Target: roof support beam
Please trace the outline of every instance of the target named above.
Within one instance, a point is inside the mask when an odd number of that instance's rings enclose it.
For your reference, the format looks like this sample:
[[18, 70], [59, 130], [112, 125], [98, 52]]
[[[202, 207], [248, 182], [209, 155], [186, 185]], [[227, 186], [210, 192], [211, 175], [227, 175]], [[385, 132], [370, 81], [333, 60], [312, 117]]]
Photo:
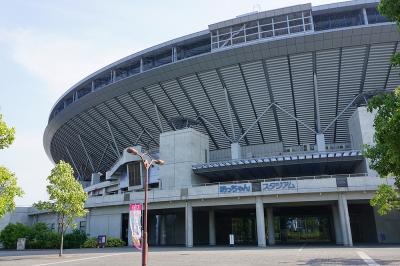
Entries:
[[[152, 116], [150, 116], [148, 112], [146, 112], [139, 102], [134, 98], [136, 97], [133, 97], [131, 93], [128, 93], [129, 96], [132, 100], [141, 110], [147, 117], [150, 122], [151, 120], [151, 122], [154, 126], [156, 128], [158, 127], [157, 123], [154, 122], [152, 118]], [[159, 131], [162, 132], [163, 128], [159, 128]], [[152, 100], [149, 101], [153, 104]], [[143, 88], [142, 89], [145, 93], [144, 89]], [[145, 92], [146, 95], [147, 97], [147, 95]]]
[[224, 88], [225, 99], [226, 103], [227, 110], [229, 117], [229, 119], [231, 126], [232, 135], [233, 139], [236, 139], [236, 136], [234, 126], [232, 115], [232, 111], [229, 103], [228, 94], [226, 88]]
[[161, 89], [164, 93], [172, 105], [173, 105], [179, 116], [183, 116], [182, 115], [178, 108], [168, 94], [165, 89], [163, 84], [160, 82], [157, 84], [159, 85]]
[[109, 145], [109, 144], [108, 142], [102, 154], [101, 159], [100, 159], [98, 164], [96, 168], [97, 173], [98, 172], [100, 168], [100, 166], [103, 160]]
[[79, 133], [78, 136], [78, 137], [82, 146], [82, 147], [89, 162], [92, 170], [94, 173], [95, 169], [93, 163], [89, 155], [82, 139]]
[[214, 125], [204, 117], [203, 116], [199, 116], [199, 117], [196, 118], [199, 119], [200, 119], [209, 125], [216, 130], [219, 134], [225, 138], [231, 143], [232, 143], [235, 141], [229, 137], [223, 132], [220, 130]]
[[[335, 116], [339, 115], [338, 114], [339, 102], [340, 82], [341, 78], [341, 74], [342, 60], [343, 48], [341, 47], [339, 51], [339, 60], [338, 75], [337, 86], [336, 91], [337, 89], [336, 100], [336, 105]], [[336, 141], [336, 135], [337, 125], [337, 121], [335, 121], [334, 132], [333, 142], [335, 143]], [[324, 130], [323, 132], [325, 132]]]
[[[290, 56], [288, 54], [287, 56], [288, 67], [289, 73], [290, 83], [291, 87], [292, 99], [294, 112], [294, 116], [297, 118], [296, 102], [295, 101], [294, 89], [292, 73], [291, 66]], [[296, 127], [297, 135], [298, 145], [300, 145], [300, 135], [299, 131], [298, 122], [296, 118]]]
[[289, 116], [297, 122], [295, 123], [299, 123], [309, 130], [315, 134], [317, 134], [317, 132], [305, 123], [303, 122], [294, 115], [291, 114], [283, 108], [277, 104], [275, 103], [273, 103], [276, 107], [285, 113]]
[[227, 131], [223, 124], [221, 119], [216, 110], [214, 105], [213, 105], [210, 97], [203, 83], [203, 82], [198, 74], [199, 73], [195, 73], [195, 75], [208, 100], [220, 124], [225, 135], [228, 135]]
[[[263, 133], [259, 121], [251, 95], [249, 90], [247, 82], [245, 78], [241, 63], [238, 64], [241, 75], [242, 78], [246, 89], [246, 91], [250, 101], [254, 115], [257, 121], [257, 123], [261, 138], [264, 144], [265, 142], [265, 141]], [[242, 137], [244, 135], [243, 133]]]
[[[385, 83], [383, 89], [384, 90], [386, 90], [388, 81], [389, 79], [390, 73], [392, 68], [392, 64], [390, 62], [389, 67], [385, 81]], [[398, 47], [399, 42], [395, 42], [397, 43], [394, 45], [393, 53], [392, 51], [392, 58], [395, 55]]]
[[[164, 119], [164, 120], [168, 122], [168, 118], [167, 117], [163, 111], [162, 110], [160, 106], [158, 106], [154, 99], [151, 96], [145, 89], [144, 87], [143, 90], [143, 91], [152, 103], [153, 105], [157, 105], [157, 109]], [[176, 131], [176, 130], [171, 124], [170, 126], [172, 130]], [[134, 97], [131, 95], [129, 96], [133, 99]], [[166, 123], [168, 124], [170, 123]]]
[[75, 169], [78, 175], [79, 180], [83, 179], [82, 178], [82, 176], [79, 170], [76, 165], [74, 160], [73, 159], [73, 158], [70, 153], [68, 148], [65, 145], [65, 149]]
[[358, 95], [354, 97], [348, 105], [333, 119], [322, 132], [323, 133], [327, 131], [327, 129], [328, 129], [342, 116], [347, 109], [351, 107], [356, 100], [361, 96], [363, 96], [363, 94], [358, 94]]
[[360, 95], [363, 91], [365, 83], [366, 75], [367, 68], [369, 59], [371, 45], [368, 45], [366, 49], [364, 59], [364, 63], [363, 67], [361, 80], [360, 85], [359, 93]]
[[164, 132], [163, 127], [161, 120], [160, 115], [158, 111], [157, 105], [155, 103], [154, 105], [155, 111], [159, 125], [159, 127], [162, 134]]
[[[229, 104], [229, 107], [228, 112], [231, 117], [230, 109], [231, 107], [236, 119], [239, 126], [240, 132], [243, 133], [243, 127], [236, 110], [230, 97], [228, 92], [227, 87], [223, 79], [219, 69], [217, 67], [216, 72], [218, 77], [221, 84], [225, 91], [225, 95]], [[249, 145], [249, 142], [246, 136], [245, 139], [246, 145]], [[235, 133], [233, 136], [234, 139], [236, 139]], [[233, 119], [231, 119], [232, 121], [232, 127], [233, 125]], [[234, 134], [234, 129], [233, 132]]]
[[[139, 126], [142, 130], [145, 129], [143, 126], [133, 115], [126, 107], [118, 98], [114, 98], [119, 105], [124, 109]], [[129, 124], [122, 119], [112, 110], [110, 106], [108, 106], [105, 102], [105, 104], [112, 113], [128, 128], [135, 137], [139, 135], [134, 131]], [[150, 138], [157, 144], [157, 141], [154, 140], [150, 134]], [[146, 143], [143, 141], [142, 139], [143, 143]], [[146, 144], [147, 146], [149, 145], [147, 144]]]
[[269, 104], [268, 106], [261, 114], [251, 125], [245, 132], [246, 133], [242, 134], [238, 140], [238, 142], [243, 138], [244, 138], [249, 131], [257, 124], [258, 124], [259, 120], [263, 117], [272, 106], [274, 106], [274, 103]]
[[119, 156], [117, 157], [121, 157], [121, 153], [119, 151], [118, 145], [115, 138], [113, 133], [112, 130], [111, 126], [108, 120], [106, 120], [106, 121], [110, 134], [115, 147], [115, 150], [118, 152]]
[[321, 133], [321, 126], [320, 120], [319, 103], [318, 88], [318, 84], [317, 77], [316, 73], [314, 73], [314, 93], [315, 105], [316, 123], [316, 129], [317, 133]]
[[141, 132], [134, 143], [135, 147], [137, 145], [139, 140], [140, 140], [141, 137], [144, 132], [144, 130], [141, 131]]
[[[100, 133], [93, 128], [91, 127], [89, 123], [79, 116], [76, 118], [82, 122], [79, 122], [85, 124], [89, 129], [95, 133], [99, 133], [99, 135], [103, 140], [106, 143], [108, 143], [109, 139], [103, 136], [104, 135]], [[78, 132], [82, 130], [80, 125], [75, 123], [74, 120], [70, 120], [74, 122], [73, 128], [75, 128], [71, 131], [75, 132]], [[98, 142], [94, 142], [93, 144], [90, 139], [86, 141], [91, 145], [91, 146], [96, 147]], [[116, 158], [118, 158], [118, 154], [114, 152], [114, 153], [116, 156]], [[113, 161], [116, 159], [111, 157], [109, 158]], [[100, 145], [101, 148], [100, 149], [104, 146]], [[94, 122], [97, 124], [98, 124], [96, 121]], [[105, 129], [102, 126], [103, 130]], [[98, 149], [99, 149], [99, 147], [95, 148]], [[106, 132], [105, 130], [104, 132]]]
[[[268, 89], [269, 97], [271, 102], [275, 102], [274, 97], [272, 90], [272, 88], [270, 82], [269, 74], [267, 66], [265, 60], [262, 60], [263, 70], [265, 78], [267, 85], [267, 91]], [[272, 108], [274, 118], [277, 131], [278, 138], [281, 143], [283, 140], [278, 117], [277, 112], [275, 105]]]
[[[201, 115], [200, 114], [194, 104], [192, 100], [187, 93], [178, 77], [177, 79], [176, 77], [176, 81], [182, 92], [183, 92], [189, 103], [193, 109], [197, 116], [197, 117]], [[213, 143], [217, 150], [219, 147], [216, 141], [210, 131], [202, 119], [201, 122], [206, 131]]]

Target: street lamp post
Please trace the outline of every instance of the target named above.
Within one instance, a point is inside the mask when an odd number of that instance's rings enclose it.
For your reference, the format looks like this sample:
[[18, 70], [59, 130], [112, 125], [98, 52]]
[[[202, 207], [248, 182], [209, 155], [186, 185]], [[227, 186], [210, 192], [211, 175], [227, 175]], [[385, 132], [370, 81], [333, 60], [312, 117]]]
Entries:
[[145, 181], [145, 186], [144, 205], [144, 209], [143, 230], [143, 234], [142, 255], [142, 266], [147, 266], [148, 248], [148, 235], [147, 222], [148, 212], [147, 207], [148, 195], [147, 197], [148, 189], [148, 177], [149, 169], [153, 163], [156, 164], [163, 165], [165, 161], [159, 159], [155, 160], [147, 153], [140, 153], [135, 149], [132, 147], [130, 147], [126, 149], [128, 153], [139, 156], [146, 170]]

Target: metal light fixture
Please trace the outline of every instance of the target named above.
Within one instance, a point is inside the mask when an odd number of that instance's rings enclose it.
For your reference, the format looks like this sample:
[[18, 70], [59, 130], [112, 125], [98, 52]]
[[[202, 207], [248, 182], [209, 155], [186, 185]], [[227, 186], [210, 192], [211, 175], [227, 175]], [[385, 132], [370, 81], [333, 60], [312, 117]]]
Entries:
[[146, 170], [145, 181], [145, 185], [144, 192], [145, 190], [144, 201], [144, 212], [143, 227], [143, 231], [142, 260], [142, 266], [147, 266], [148, 248], [148, 230], [147, 226], [148, 214], [147, 204], [148, 184], [148, 175], [151, 165], [155, 164], [162, 165], [166, 163], [163, 160], [157, 159], [156, 160], [151, 157], [150, 154], [146, 153], [141, 153], [134, 148], [129, 146], [126, 150], [128, 153], [139, 156]]

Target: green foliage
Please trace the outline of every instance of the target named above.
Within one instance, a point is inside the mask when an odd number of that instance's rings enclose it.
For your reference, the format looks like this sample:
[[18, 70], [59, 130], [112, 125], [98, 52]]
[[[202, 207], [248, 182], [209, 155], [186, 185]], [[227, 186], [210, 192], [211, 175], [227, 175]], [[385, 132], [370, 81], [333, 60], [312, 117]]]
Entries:
[[27, 240], [26, 247], [29, 249], [56, 249], [60, 247], [60, 243], [61, 235], [48, 229], [43, 231], [34, 232], [34, 237], [32, 238], [28, 238]]
[[381, 186], [371, 201], [371, 206], [378, 206], [378, 213], [382, 215], [387, 213], [393, 209], [399, 209], [399, 195], [398, 191], [400, 188], [400, 87], [393, 92], [384, 94], [380, 94], [372, 98], [368, 104], [368, 112], [376, 111], [376, 115], [374, 121], [374, 126], [375, 130], [374, 139], [375, 145], [371, 146], [367, 145], [364, 154], [370, 161], [370, 167], [378, 172], [381, 177], [394, 176], [395, 180], [396, 189], [389, 186]]
[[6, 167], [0, 166], [0, 218], [8, 212], [12, 212], [15, 208], [15, 197], [23, 195], [23, 191], [17, 184], [17, 179], [14, 173], [10, 172]]
[[378, 172], [381, 176], [385, 177], [390, 175], [395, 176], [400, 176], [400, 87], [390, 93], [377, 95], [370, 100], [368, 104], [368, 111], [377, 111], [374, 121], [375, 133], [374, 137], [375, 145], [373, 146], [367, 146], [365, 156], [371, 159], [370, 167]]
[[64, 240], [64, 247], [67, 248], [79, 248], [84, 244], [87, 239], [87, 237], [85, 233], [79, 230], [73, 230], [73, 232], [69, 234], [65, 235]]
[[87, 198], [87, 195], [83, 189], [82, 185], [74, 178], [72, 167], [67, 163], [63, 161], [59, 161], [51, 171], [50, 176], [46, 179], [50, 182], [47, 187], [47, 191], [49, 195], [49, 201], [40, 201], [33, 206], [41, 210], [47, 210], [58, 215], [58, 223], [60, 226], [61, 239], [60, 252], [60, 256], [62, 255], [63, 241], [63, 237], [66, 230], [70, 227], [75, 227], [73, 222], [75, 218], [84, 216], [87, 212], [84, 208], [84, 204]]
[[2, 120], [2, 114], [0, 114], [0, 150], [8, 147], [12, 144], [15, 138], [15, 128], [13, 127], [9, 128], [6, 123]]
[[378, 10], [380, 14], [386, 17], [390, 20], [398, 23], [399, 25], [400, 21], [400, 0], [381, 0], [379, 5], [378, 6]]
[[82, 247], [85, 248], [96, 248], [97, 246], [97, 238], [91, 237], [93, 238], [89, 238], [83, 243]]
[[[386, 17], [390, 20], [396, 22], [399, 27], [400, 27], [400, 0], [381, 0], [379, 5], [378, 6], [378, 10], [380, 14]], [[393, 56], [391, 60], [391, 64], [395, 66], [399, 66], [400, 64], [400, 53], [398, 53]]]
[[106, 247], [121, 247], [126, 246], [126, 245], [125, 241], [122, 240], [118, 238], [111, 237], [107, 237]]
[[384, 215], [390, 212], [391, 210], [396, 209], [400, 209], [400, 205], [399, 194], [397, 190], [391, 186], [387, 185], [381, 185], [378, 190], [375, 194], [373, 198], [370, 202], [371, 206], [377, 206], [379, 207], [378, 212], [380, 215]]
[[[12, 212], [15, 208], [15, 197], [24, 195], [21, 188], [17, 186], [17, 179], [14, 173], [11, 172], [6, 168], [0, 165], [0, 218], [8, 212]], [[9, 147], [15, 139], [15, 127], [8, 128], [6, 124], [2, 119], [2, 114], [0, 114], [0, 150]]]
[[0, 240], [3, 244], [6, 249], [16, 249], [16, 245], [18, 237], [19, 238], [26, 238], [28, 239], [32, 234], [32, 229], [20, 223], [15, 224], [9, 223], [0, 233]]
[[[126, 242], [118, 238], [112, 237], [107, 237], [106, 247], [121, 247], [126, 246]], [[92, 238], [88, 238], [83, 244], [82, 247], [85, 248], [96, 248], [97, 246], [97, 238], [93, 237]]]

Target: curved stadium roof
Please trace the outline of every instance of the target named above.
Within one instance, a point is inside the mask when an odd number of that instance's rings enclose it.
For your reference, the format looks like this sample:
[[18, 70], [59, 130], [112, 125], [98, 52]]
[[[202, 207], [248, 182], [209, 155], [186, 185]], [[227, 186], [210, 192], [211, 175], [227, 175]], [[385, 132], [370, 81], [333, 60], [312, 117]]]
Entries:
[[[309, 4], [250, 14], [226, 21], [210, 25], [208, 30], [182, 37], [153, 47], [120, 60], [96, 72], [75, 85], [62, 96], [53, 107], [44, 135], [44, 146], [47, 154], [55, 162], [61, 159], [69, 162], [79, 169], [83, 176], [89, 176], [91, 172], [104, 172], [116, 161], [122, 149], [137, 143], [148, 148], [158, 148], [159, 135], [162, 131], [175, 130], [170, 119], [182, 116], [193, 119], [204, 117], [194, 128], [209, 135], [211, 150], [230, 148], [230, 143], [222, 134], [234, 138], [247, 131], [272, 101], [277, 104], [262, 116], [241, 141], [241, 145], [254, 145], [266, 143], [283, 142], [285, 146], [291, 146], [315, 143], [316, 119], [318, 112], [327, 143], [349, 143], [347, 120], [354, 110], [355, 104], [345, 109], [357, 95], [372, 93], [381, 90], [389, 90], [400, 84], [399, 71], [389, 66], [390, 57], [400, 49], [398, 42], [400, 38], [394, 23], [387, 22], [377, 14], [375, 7], [378, 1], [353, 1], [317, 7], [313, 7]], [[346, 110], [335, 123], [331, 122], [342, 110]]]

